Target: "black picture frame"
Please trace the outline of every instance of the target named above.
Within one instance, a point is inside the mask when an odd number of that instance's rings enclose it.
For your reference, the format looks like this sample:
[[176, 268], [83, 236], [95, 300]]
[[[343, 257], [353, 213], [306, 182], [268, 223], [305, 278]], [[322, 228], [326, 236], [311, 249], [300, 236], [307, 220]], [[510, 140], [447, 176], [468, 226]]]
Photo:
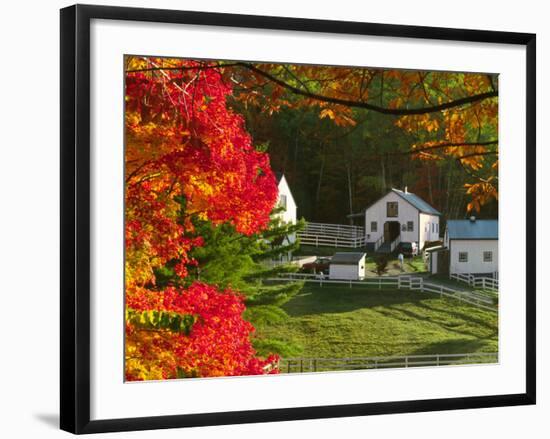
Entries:
[[[536, 396], [535, 304], [536, 282], [535, 178], [536, 102], [536, 38], [534, 34], [351, 22], [166, 10], [80, 5], [61, 9], [61, 78], [61, 274], [61, 350], [60, 425], [62, 429], [76, 434], [276, 421], [446, 410], [535, 404]], [[90, 133], [90, 23], [91, 19], [121, 20], [299, 31], [454, 41], [510, 44], [526, 46], [526, 145], [527, 149], [526, 214], [526, 292], [526, 392], [517, 394], [322, 406], [215, 413], [188, 414], [120, 419], [90, 420], [90, 413]]]

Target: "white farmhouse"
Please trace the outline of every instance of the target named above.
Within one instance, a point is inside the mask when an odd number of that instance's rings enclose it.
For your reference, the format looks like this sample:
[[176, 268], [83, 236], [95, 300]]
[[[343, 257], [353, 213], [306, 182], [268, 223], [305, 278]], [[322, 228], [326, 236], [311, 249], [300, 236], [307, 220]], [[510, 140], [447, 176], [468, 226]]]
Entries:
[[382, 252], [392, 252], [399, 242], [416, 242], [420, 251], [426, 242], [439, 240], [439, 221], [441, 213], [415, 194], [408, 192], [406, 187], [404, 191], [393, 189], [377, 201], [365, 209], [364, 215], [365, 219], [365, 240], [367, 249]]
[[[296, 224], [297, 220], [297, 206], [287, 181], [283, 173], [275, 173], [278, 185], [278, 197], [277, 206], [282, 208], [283, 210], [276, 215], [282, 220], [281, 221], [287, 224]], [[296, 240], [296, 234], [293, 233], [285, 237], [285, 241], [281, 244], [286, 245], [294, 243]], [[286, 255], [279, 258], [279, 262], [292, 261], [292, 253], [288, 252]]]
[[277, 180], [278, 186], [278, 201], [277, 205], [283, 208], [284, 210], [278, 214], [278, 215], [284, 223], [291, 224], [296, 224], [297, 218], [297, 206], [287, 181], [283, 173], [276, 172], [275, 175]]
[[332, 256], [329, 267], [329, 279], [361, 280], [365, 278], [366, 253], [362, 252], [337, 252]]
[[449, 220], [445, 231], [444, 244], [449, 251], [449, 273], [454, 274], [464, 273], [473, 274], [492, 274], [498, 271], [498, 220], [483, 220], [472, 217], [467, 220]]

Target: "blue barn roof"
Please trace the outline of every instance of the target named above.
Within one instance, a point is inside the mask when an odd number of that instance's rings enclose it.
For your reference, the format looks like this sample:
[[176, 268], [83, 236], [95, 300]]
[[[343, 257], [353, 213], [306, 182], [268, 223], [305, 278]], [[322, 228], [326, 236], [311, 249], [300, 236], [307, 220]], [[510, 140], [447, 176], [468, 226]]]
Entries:
[[498, 220], [469, 219], [467, 220], [449, 220], [447, 223], [447, 230], [449, 239], [460, 239], [464, 240], [473, 239], [498, 239]]
[[393, 188], [392, 191], [402, 197], [420, 211], [426, 213], [434, 215], [441, 215], [441, 213], [415, 194], [408, 192], [406, 192]]

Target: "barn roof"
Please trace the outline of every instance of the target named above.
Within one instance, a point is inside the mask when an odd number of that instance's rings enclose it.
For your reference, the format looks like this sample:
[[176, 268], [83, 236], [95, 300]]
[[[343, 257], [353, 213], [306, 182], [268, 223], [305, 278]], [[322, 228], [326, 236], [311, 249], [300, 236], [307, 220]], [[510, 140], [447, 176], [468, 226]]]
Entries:
[[333, 255], [331, 259], [330, 264], [346, 265], [355, 265], [360, 262], [362, 258], [366, 256], [366, 253], [362, 252], [338, 252]]
[[392, 188], [392, 191], [403, 198], [411, 204], [420, 211], [426, 213], [433, 215], [441, 215], [441, 213], [434, 208], [418, 196], [414, 194], [409, 192], [405, 192], [397, 189]]
[[437, 215], [441, 216], [442, 214], [418, 196], [414, 194], [409, 192], [405, 192], [394, 188], [392, 190], [367, 207], [362, 212], [353, 214], [348, 214], [347, 216], [348, 218], [361, 217], [366, 214], [365, 212], [380, 201], [390, 193], [392, 192], [398, 195], [410, 204], [421, 212], [433, 215]]
[[498, 239], [498, 220], [469, 219], [467, 220], [449, 220], [447, 223], [447, 230], [449, 239], [460, 239], [464, 240], [473, 239]]

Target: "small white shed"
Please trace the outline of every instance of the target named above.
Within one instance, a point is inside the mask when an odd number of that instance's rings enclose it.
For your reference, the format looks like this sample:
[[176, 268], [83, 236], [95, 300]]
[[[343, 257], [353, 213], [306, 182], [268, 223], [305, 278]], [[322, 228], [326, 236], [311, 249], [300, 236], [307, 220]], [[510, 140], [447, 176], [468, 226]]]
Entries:
[[443, 254], [447, 252], [447, 249], [441, 245], [426, 249], [424, 253], [425, 257], [425, 261], [428, 267], [428, 271], [432, 274], [438, 274], [440, 270], [439, 269], [440, 263], [439, 258], [443, 257]]
[[362, 252], [338, 252], [333, 255], [329, 267], [329, 279], [361, 280], [365, 277], [366, 253]]

